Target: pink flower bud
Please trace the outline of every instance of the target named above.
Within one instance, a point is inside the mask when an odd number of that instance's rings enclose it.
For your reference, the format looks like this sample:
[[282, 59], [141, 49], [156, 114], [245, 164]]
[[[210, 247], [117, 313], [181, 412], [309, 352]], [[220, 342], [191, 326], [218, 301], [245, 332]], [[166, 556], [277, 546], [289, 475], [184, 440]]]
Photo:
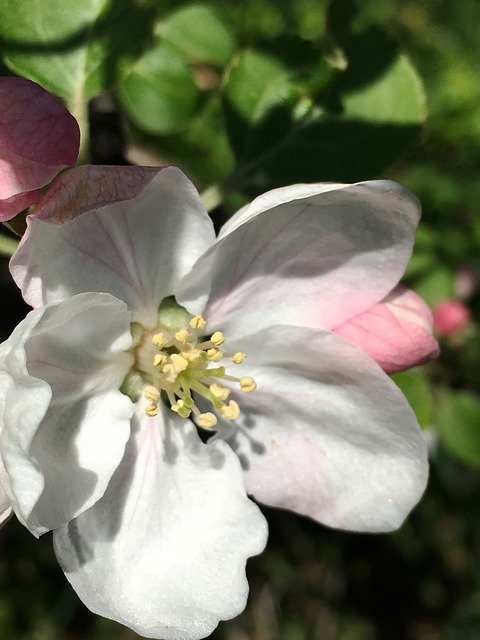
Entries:
[[40, 188], [51, 182], [62, 169], [75, 163], [79, 147], [79, 128], [75, 120], [59, 100], [34, 82], [19, 77], [0, 77], [0, 221], [8, 220], [40, 198]]
[[399, 286], [394, 289], [386, 298], [369, 309], [336, 327], [333, 331], [354, 343], [365, 351], [388, 373], [398, 372], [426, 362], [438, 355], [438, 344], [432, 336], [433, 318], [429, 308], [420, 296], [413, 291]]
[[449, 299], [441, 302], [435, 307], [433, 311], [434, 325], [435, 329], [440, 335], [451, 336], [460, 332], [468, 325], [471, 316], [469, 308], [461, 301], [453, 299]]

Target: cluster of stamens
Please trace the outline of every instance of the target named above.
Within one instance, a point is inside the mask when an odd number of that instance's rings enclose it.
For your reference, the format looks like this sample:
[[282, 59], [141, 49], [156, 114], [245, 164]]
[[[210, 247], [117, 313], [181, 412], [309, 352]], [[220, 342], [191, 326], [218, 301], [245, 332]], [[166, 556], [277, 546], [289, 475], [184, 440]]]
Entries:
[[219, 363], [227, 358], [235, 365], [243, 363], [246, 356], [243, 352], [227, 353], [221, 349], [225, 341], [223, 333], [215, 330], [209, 339], [201, 340], [207, 322], [200, 314], [191, 318], [188, 329], [181, 329], [175, 332], [166, 330], [155, 334], [151, 339], [154, 349], [152, 383], [144, 389], [144, 396], [149, 402], [145, 410], [147, 416], [155, 416], [158, 412], [158, 406], [163, 394], [167, 398], [172, 410], [186, 419], [192, 415], [198, 425], [207, 429], [215, 427], [218, 417], [212, 412], [201, 412], [193, 400], [193, 393], [199, 394], [209, 401], [216, 412], [225, 420], [236, 420], [240, 414], [240, 407], [235, 400], [229, 399], [230, 389], [221, 384], [222, 380], [237, 383], [241, 391], [246, 393], [253, 392], [257, 386], [255, 381], [251, 376], [238, 377], [227, 374], [225, 366]]

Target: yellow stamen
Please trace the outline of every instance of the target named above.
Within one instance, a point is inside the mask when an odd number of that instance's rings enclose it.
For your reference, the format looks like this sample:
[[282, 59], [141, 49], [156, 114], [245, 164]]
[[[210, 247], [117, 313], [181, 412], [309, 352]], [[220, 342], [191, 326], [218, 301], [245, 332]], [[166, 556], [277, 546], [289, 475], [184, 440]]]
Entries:
[[175, 338], [178, 342], [182, 343], [186, 343], [189, 340], [190, 336], [187, 330], [183, 329], [175, 333]]
[[235, 364], [240, 364], [244, 362], [246, 358], [246, 356], [244, 353], [240, 352], [235, 352], [231, 358], [231, 361]]
[[187, 359], [178, 354], [172, 354], [170, 357], [171, 363], [173, 366], [176, 372], [179, 373], [186, 370], [189, 364]]
[[218, 349], [218, 348], [214, 347], [206, 351], [208, 359], [214, 362], [217, 362], [223, 358], [223, 352]]
[[158, 413], [158, 408], [156, 404], [150, 404], [145, 408], [145, 412], [147, 416], [151, 417], [155, 417]]
[[207, 324], [205, 319], [200, 315], [195, 315], [190, 321], [190, 325], [193, 329], [197, 330], [201, 330], [205, 328], [206, 324]]
[[148, 400], [152, 402], [158, 402], [160, 398], [160, 392], [156, 387], [152, 386], [147, 386], [144, 391], [144, 397]]
[[191, 410], [181, 398], [177, 402], [171, 405], [171, 409], [175, 412], [176, 412], [182, 417], [189, 417]]
[[240, 409], [238, 404], [235, 400], [230, 400], [228, 405], [222, 406], [220, 410], [222, 417], [228, 420], [234, 420], [238, 418], [240, 414]]
[[213, 344], [217, 347], [224, 343], [225, 339], [224, 335], [221, 331], [217, 331], [212, 334], [212, 335], [210, 339]]
[[165, 334], [163, 333], [158, 333], [153, 336], [152, 341], [153, 345], [160, 349], [164, 348], [166, 344], [167, 340]]
[[155, 355], [153, 359], [153, 365], [154, 367], [158, 367], [166, 363], [167, 359], [165, 355], [159, 353]]
[[204, 428], [210, 428], [214, 427], [217, 423], [217, 419], [215, 415], [211, 412], [201, 413], [201, 414], [197, 416], [196, 421], [198, 425]]
[[166, 377], [166, 382], [169, 384], [173, 384], [175, 381], [177, 377], [177, 372], [173, 364], [166, 364], [163, 368], [162, 370]]
[[219, 399], [223, 401], [225, 401], [228, 397], [230, 393], [230, 390], [217, 383], [212, 383], [209, 387], [209, 389], [214, 396]]
[[245, 376], [245, 377], [240, 378], [239, 382], [241, 390], [246, 393], [254, 392], [257, 387], [257, 384], [253, 378], [249, 376]]

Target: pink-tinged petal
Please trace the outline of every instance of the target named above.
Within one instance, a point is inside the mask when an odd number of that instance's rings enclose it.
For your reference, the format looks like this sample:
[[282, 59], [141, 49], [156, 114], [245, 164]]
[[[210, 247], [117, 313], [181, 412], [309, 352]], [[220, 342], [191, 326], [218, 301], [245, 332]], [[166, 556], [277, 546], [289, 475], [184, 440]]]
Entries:
[[377, 303], [398, 283], [410, 256], [419, 215], [418, 201], [396, 183], [375, 181], [350, 185], [296, 185], [265, 194], [237, 214], [221, 233], [217, 242], [197, 263], [177, 291], [177, 299], [193, 312], [205, 311], [205, 316], [217, 327], [229, 335], [244, 335], [275, 323], [281, 323], [330, 329]]
[[418, 294], [403, 287], [397, 287], [381, 302], [333, 329], [338, 334], [357, 345], [369, 355], [388, 373], [401, 371], [426, 362], [437, 356], [439, 352], [438, 342], [432, 337], [433, 321], [432, 314], [428, 306]]
[[131, 347], [130, 314], [123, 303], [106, 294], [81, 294], [62, 303], [34, 310], [19, 324], [9, 339], [0, 346], [0, 422], [2, 427], [0, 450], [3, 465], [2, 478], [3, 486], [19, 519], [36, 535], [62, 525], [92, 505], [102, 496], [113, 473], [123, 456], [125, 444], [129, 437], [133, 403], [118, 390], [132, 363], [132, 356], [126, 351]]
[[441, 302], [434, 308], [433, 315], [434, 327], [438, 334], [446, 336], [452, 336], [459, 333], [465, 329], [470, 322], [471, 314], [470, 310], [461, 300], [449, 299]]
[[262, 551], [266, 541], [266, 523], [258, 508], [246, 497], [241, 468], [237, 458], [224, 442], [202, 444], [193, 424], [176, 416], [166, 408], [155, 418], [147, 418], [139, 406], [135, 430], [124, 457], [103, 498], [92, 508], [54, 534], [55, 551], [68, 579], [82, 600], [92, 611], [125, 624], [144, 637], [168, 640], [194, 640], [208, 636], [220, 621], [237, 615], [245, 606], [248, 590], [245, 574], [246, 559]]
[[427, 478], [427, 449], [414, 415], [404, 397], [384, 372], [360, 349], [333, 333], [302, 328], [276, 326], [240, 340], [231, 347], [247, 353], [247, 360], [236, 368], [237, 376], [252, 375], [258, 384], [256, 391], [246, 394], [231, 392], [243, 411], [234, 425], [220, 421], [217, 437], [227, 436], [229, 443], [238, 454], [244, 468], [247, 491], [267, 505], [289, 509], [330, 526], [357, 531], [389, 531], [398, 527], [423, 494]]
[[5, 200], [0, 200], [0, 221], [5, 221], [10, 219], [34, 203], [38, 202], [42, 195], [40, 190], [28, 191], [30, 192], [21, 193]]
[[43, 197], [34, 212], [34, 217], [54, 223], [64, 223], [88, 211], [100, 209], [104, 206], [130, 200], [139, 196], [161, 169], [156, 167], [117, 166], [98, 165], [83, 165], [74, 168], [58, 177]]
[[[7, 220], [30, 204], [36, 201], [36, 190], [51, 182], [60, 170], [75, 163], [79, 146], [79, 128], [75, 120], [58, 99], [33, 82], [22, 78], [10, 77], [0, 77], [0, 220]], [[33, 192], [34, 199], [28, 202], [27, 197], [28, 192]], [[13, 209], [14, 202], [18, 208]]]
[[[160, 301], [174, 292], [178, 282], [191, 268], [200, 255], [211, 245], [215, 238], [213, 226], [193, 185], [179, 169], [168, 167], [152, 173], [141, 168], [119, 167], [114, 170], [102, 168], [84, 170], [86, 180], [65, 177], [58, 190], [41, 202], [34, 216], [29, 216], [27, 233], [10, 263], [11, 271], [27, 302], [35, 307], [65, 299], [77, 293], [91, 291], [109, 292], [125, 302], [133, 313], [133, 319], [147, 326], [154, 326]], [[78, 189], [88, 191], [80, 196], [71, 214], [72, 193], [78, 193]], [[65, 219], [66, 214], [71, 217], [62, 224], [51, 222]], [[92, 184], [87, 179], [92, 173], [96, 177]], [[114, 202], [116, 190], [118, 200]]]

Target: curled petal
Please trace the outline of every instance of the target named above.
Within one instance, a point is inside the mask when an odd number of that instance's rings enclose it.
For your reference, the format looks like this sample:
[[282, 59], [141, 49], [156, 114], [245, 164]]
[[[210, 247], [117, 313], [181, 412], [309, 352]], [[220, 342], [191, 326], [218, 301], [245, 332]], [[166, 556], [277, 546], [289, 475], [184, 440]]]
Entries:
[[261, 552], [266, 542], [266, 523], [258, 508], [246, 497], [241, 469], [236, 457], [224, 442], [204, 444], [200, 440], [192, 423], [173, 415], [165, 408], [156, 418], [147, 418], [140, 407], [134, 432], [122, 461], [103, 498], [92, 508], [54, 534], [55, 551], [68, 579], [86, 605], [93, 611], [129, 626], [144, 637], [171, 640], [192, 640], [209, 636], [220, 620], [234, 617], [244, 608], [248, 591], [244, 568], [247, 558]]
[[221, 232], [216, 244], [202, 256], [177, 290], [177, 299], [194, 313], [205, 311], [206, 318], [231, 336], [246, 335], [267, 326], [278, 323], [330, 329], [377, 303], [398, 283], [410, 256], [419, 215], [418, 201], [396, 183], [376, 181], [349, 185], [296, 185], [266, 193], [233, 217]]
[[79, 146], [79, 129], [75, 120], [58, 99], [50, 94], [37, 84], [26, 79], [13, 77], [0, 77], [0, 220], [7, 220], [29, 205], [38, 200], [40, 194], [37, 190], [51, 182], [60, 170], [75, 163]]
[[62, 300], [81, 292], [100, 291], [111, 293], [125, 302], [133, 313], [133, 319], [147, 326], [155, 326], [160, 301], [173, 293], [179, 280], [189, 271], [196, 260], [215, 239], [213, 226], [193, 185], [180, 170], [170, 167], [154, 171], [138, 167], [100, 167], [79, 169], [63, 176], [58, 186], [39, 205], [34, 216], [29, 216], [27, 233], [10, 263], [11, 272], [28, 303], [35, 307]]
[[438, 344], [432, 335], [433, 319], [430, 309], [418, 294], [402, 287], [397, 287], [381, 302], [334, 328], [334, 332], [357, 345], [367, 353], [388, 373], [397, 372], [424, 363], [437, 356], [439, 351]]
[[130, 316], [124, 304], [108, 295], [95, 293], [76, 296], [63, 303], [34, 310], [17, 327], [9, 339], [0, 346], [0, 418], [2, 429], [0, 440], [3, 486], [19, 519], [36, 535], [63, 524], [89, 507], [103, 494], [113, 472], [122, 458], [126, 441], [129, 437], [133, 403], [118, 390], [131, 364], [131, 356], [125, 352], [131, 345]]
[[330, 526], [357, 531], [387, 531], [398, 528], [424, 491], [428, 473], [426, 446], [414, 415], [405, 399], [386, 374], [360, 349], [333, 333], [296, 327], [277, 326], [240, 340], [234, 347], [248, 354], [245, 364], [238, 365], [238, 376], [249, 374], [255, 378], [258, 386], [253, 393], [232, 395], [243, 410], [235, 427], [219, 421], [218, 437], [225, 433], [244, 466], [247, 491], [260, 501], [271, 506], [286, 508]]

